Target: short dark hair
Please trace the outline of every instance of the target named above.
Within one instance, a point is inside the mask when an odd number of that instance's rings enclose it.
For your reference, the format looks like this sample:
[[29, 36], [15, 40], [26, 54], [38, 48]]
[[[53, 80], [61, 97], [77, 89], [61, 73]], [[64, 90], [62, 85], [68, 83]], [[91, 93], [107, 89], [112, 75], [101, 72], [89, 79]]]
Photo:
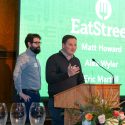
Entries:
[[75, 36], [71, 35], [65, 35], [64, 37], [63, 35], [62, 42], [64, 45], [66, 43], [68, 39], [76, 39], [77, 41], [77, 38]]
[[31, 33], [27, 34], [27, 35], [25, 39], [25, 44], [28, 49], [28, 42], [32, 43], [34, 38], [39, 38], [41, 41], [41, 38], [39, 34], [34, 34]]

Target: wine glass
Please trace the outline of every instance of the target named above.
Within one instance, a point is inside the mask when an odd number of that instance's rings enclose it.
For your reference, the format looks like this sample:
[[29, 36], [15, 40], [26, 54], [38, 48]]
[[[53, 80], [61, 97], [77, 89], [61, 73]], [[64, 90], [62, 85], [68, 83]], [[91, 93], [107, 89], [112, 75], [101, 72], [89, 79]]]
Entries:
[[0, 103], [0, 125], [6, 125], [8, 115], [7, 108], [5, 103]]
[[25, 104], [23, 103], [13, 103], [11, 107], [10, 113], [10, 117], [11, 123], [13, 125], [25, 125], [26, 117], [26, 111]]
[[45, 108], [43, 104], [44, 103], [41, 103], [33, 102], [30, 108], [29, 114], [30, 124], [33, 125], [43, 125], [45, 120], [46, 114]]

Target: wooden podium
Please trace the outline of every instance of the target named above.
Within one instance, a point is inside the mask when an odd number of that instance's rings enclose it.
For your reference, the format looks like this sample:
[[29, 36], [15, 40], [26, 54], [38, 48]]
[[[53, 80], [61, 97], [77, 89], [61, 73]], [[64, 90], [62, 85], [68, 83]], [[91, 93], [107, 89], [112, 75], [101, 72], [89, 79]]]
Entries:
[[[87, 105], [88, 101], [88, 98], [91, 98], [92, 96], [96, 96], [96, 95], [101, 97], [101, 98], [105, 100], [109, 100], [114, 102], [112, 106], [115, 107], [118, 103], [119, 105], [120, 97], [120, 84], [81, 84], [77, 86], [69, 89], [60, 93], [56, 94], [54, 97], [54, 105], [56, 108], [73, 109], [79, 109], [80, 107], [74, 103], [78, 102], [79, 104], [86, 105]], [[66, 112], [66, 109], [64, 112], [64, 124], [67, 125], [72, 125], [71, 120]]]

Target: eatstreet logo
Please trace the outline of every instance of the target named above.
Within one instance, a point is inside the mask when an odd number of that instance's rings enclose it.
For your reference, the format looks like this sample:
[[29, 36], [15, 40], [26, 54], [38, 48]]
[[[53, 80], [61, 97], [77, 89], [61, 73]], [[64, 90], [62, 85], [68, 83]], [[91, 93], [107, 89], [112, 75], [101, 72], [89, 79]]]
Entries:
[[96, 13], [99, 19], [104, 20], [106, 20], [111, 16], [112, 12], [112, 8], [110, 3], [109, 0], [98, 0], [96, 4], [95, 10], [96, 8]]
[[[71, 18], [71, 24], [72, 22], [71, 27], [72, 25], [71, 33], [75, 34], [88, 35], [92, 36], [96, 36], [101, 37], [99, 36], [108, 37], [121, 38], [125, 39], [125, 27], [121, 27], [115, 26], [106, 25], [106, 24], [102, 22], [104, 22], [111, 16], [112, 12], [112, 8], [110, 3], [109, 0], [97, 0], [95, 7], [96, 9], [96, 13], [99, 19], [102, 20], [101, 22], [96, 20], [97, 21], [93, 21], [91, 20], [87, 22], [83, 22], [85, 21], [77, 18]], [[83, 17], [84, 20], [87, 17]], [[120, 18], [119, 16], [118, 18]]]

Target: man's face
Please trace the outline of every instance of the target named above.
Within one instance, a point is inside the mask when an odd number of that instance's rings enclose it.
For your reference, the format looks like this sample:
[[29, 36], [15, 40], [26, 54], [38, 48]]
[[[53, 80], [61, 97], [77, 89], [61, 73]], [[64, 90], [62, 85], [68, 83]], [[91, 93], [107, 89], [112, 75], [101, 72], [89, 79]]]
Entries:
[[74, 54], [77, 48], [77, 40], [73, 38], [70, 38], [70, 40], [69, 38], [65, 44], [62, 44], [62, 46], [64, 50], [67, 54], [71, 56], [72, 55]]
[[33, 42], [32, 43], [28, 42], [28, 44], [31, 50], [36, 54], [38, 54], [40, 51], [40, 39], [38, 38], [33, 38]]

